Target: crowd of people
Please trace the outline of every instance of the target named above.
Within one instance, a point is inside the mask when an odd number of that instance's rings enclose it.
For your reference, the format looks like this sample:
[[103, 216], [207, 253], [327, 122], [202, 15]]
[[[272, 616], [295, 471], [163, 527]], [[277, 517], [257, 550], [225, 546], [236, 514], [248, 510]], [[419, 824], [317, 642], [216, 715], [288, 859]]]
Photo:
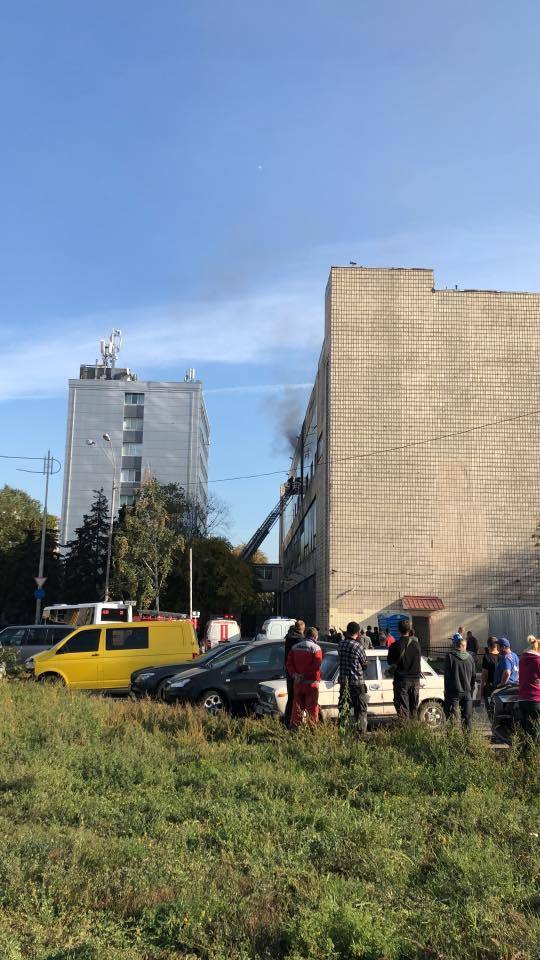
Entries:
[[[340, 717], [352, 711], [359, 734], [367, 731], [368, 695], [364, 677], [368, 664], [365, 649], [387, 647], [387, 675], [393, 679], [393, 700], [397, 715], [403, 720], [414, 719], [418, 711], [421, 670], [421, 647], [409, 620], [402, 620], [397, 624], [398, 638], [377, 628], [364, 630], [353, 620], [344, 632], [331, 628], [328, 639], [338, 644], [340, 696], [339, 707]], [[527, 735], [540, 742], [540, 640], [533, 636], [527, 637], [527, 648], [519, 657], [512, 651], [509, 639], [490, 636], [481, 661], [480, 697], [487, 704], [494, 690], [508, 683], [519, 683], [520, 724]], [[318, 698], [323, 656], [316, 627], [307, 628], [303, 620], [297, 620], [285, 638], [285, 667], [288, 696], [284, 722], [293, 730], [298, 728], [306, 715], [309, 723], [314, 724], [318, 722]], [[459, 719], [467, 732], [472, 728], [473, 705], [477, 680], [478, 642], [470, 631], [465, 636], [461, 627], [452, 637], [452, 648], [446, 655], [444, 669], [444, 698], [445, 713], [448, 719]]]

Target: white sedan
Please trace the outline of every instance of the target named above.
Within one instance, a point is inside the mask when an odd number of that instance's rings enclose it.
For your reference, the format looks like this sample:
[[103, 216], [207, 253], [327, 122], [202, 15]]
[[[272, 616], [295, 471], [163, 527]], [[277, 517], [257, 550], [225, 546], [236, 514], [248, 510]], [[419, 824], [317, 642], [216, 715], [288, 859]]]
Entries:
[[[388, 674], [387, 649], [371, 649], [365, 651], [368, 659], [368, 667], [364, 675], [368, 696], [368, 721], [384, 721], [396, 716], [393, 700], [393, 680]], [[418, 718], [431, 727], [439, 727], [445, 720], [443, 705], [444, 699], [444, 678], [435, 671], [422, 656]], [[338, 717], [339, 690], [337, 650], [326, 651], [321, 668], [321, 680], [319, 690], [319, 713], [322, 720]], [[286, 680], [275, 680], [259, 684], [259, 700], [255, 708], [257, 715], [283, 716], [287, 700]]]

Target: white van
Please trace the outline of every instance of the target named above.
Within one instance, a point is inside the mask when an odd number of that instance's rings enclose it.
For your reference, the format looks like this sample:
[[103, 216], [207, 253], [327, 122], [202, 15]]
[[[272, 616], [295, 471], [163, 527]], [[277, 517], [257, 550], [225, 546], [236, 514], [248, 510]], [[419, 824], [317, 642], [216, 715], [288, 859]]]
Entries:
[[260, 631], [257, 635], [256, 640], [281, 640], [285, 638], [290, 628], [295, 625], [296, 620], [284, 617], [274, 617], [266, 620], [263, 624]]
[[220, 644], [229, 642], [230, 643], [239, 641], [241, 638], [239, 625], [234, 619], [224, 618], [218, 618], [208, 621], [206, 626], [205, 635], [203, 643], [204, 651], [209, 651]]
[[74, 628], [99, 623], [116, 622], [129, 623], [133, 622], [133, 611], [134, 601], [101, 601], [103, 602], [72, 604], [56, 604], [45, 607], [43, 611], [43, 620], [48, 623], [70, 626]]

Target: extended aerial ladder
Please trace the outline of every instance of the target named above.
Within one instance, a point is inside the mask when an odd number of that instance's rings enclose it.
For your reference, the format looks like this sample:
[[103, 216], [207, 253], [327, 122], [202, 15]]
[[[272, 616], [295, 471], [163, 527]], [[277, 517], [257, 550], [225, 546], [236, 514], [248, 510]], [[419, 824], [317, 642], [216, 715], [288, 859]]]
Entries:
[[291, 497], [302, 493], [302, 478], [289, 478], [284, 486], [282, 495], [277, 503], [251, 538], [245, 545], [240, 553], [240, 557], [245, 561], [249, 561], [263, 542], [278, 519]]

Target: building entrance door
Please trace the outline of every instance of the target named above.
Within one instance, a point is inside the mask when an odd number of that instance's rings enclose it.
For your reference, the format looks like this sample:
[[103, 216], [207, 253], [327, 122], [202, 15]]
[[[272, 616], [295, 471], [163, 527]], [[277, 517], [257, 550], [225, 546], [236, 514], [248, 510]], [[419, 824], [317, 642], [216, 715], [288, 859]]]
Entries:
[[420, 642], [420, 646], [423, 654], [425, 655], [429, 653], [430, 647], [431, 630], [430, 629], [430, 617], [417, 615], [412, 617], [413, 630]]

